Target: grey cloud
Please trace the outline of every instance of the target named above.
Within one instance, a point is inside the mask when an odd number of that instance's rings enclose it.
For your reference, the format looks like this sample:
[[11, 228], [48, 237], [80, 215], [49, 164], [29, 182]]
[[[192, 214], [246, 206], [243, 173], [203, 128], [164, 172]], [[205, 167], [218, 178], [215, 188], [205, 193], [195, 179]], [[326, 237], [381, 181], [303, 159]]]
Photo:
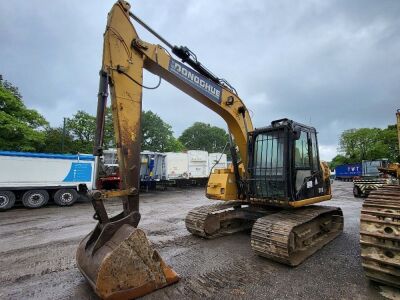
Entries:
[[[320, 133], [321, 152], [326, 160], [332, 157], [341, 130], [353, 127], [371, 126], [384, 127], [389, 123], [394, 123], [394, 110], [399, 107], [400, 83], [400, 1], [371, 1], [265, 1], [261, 0], [249, 1], [194, 1], [176, 1], [138, 0], [132, 2], [134, 12], [174, 44], [189, 46], [204, 64], [219, 76], [226, 78], [234, 85], [254, 116], [255, 126], [260, 127], [277, 118], [287, 117], [314, 125]], [[114, 1], [61, 1], [38, 0], [24, 2], [0, 1], [0, 35], [2, 39], [0, 50], [0, 73], [20, 87], [26, 103], [42, 112], [53, 125], [60, 125], [63, 116], [71, 116], [78, 108], [95, 113], [98, 73], [101, 61], [102, 36], [108, 12]], [[172, 125], [177, 134], [197, 120], [225, 127], [221, 118], [173, 87], [164, 82], [157, 91], [144, 91], [144, 108], [153, 110]], [[138, 27], [141, 37], [151, 42], [157, 42], [153, 37]], [[158, 81], [153, 75], [146, 74], [145, 82], [149, 85]]]

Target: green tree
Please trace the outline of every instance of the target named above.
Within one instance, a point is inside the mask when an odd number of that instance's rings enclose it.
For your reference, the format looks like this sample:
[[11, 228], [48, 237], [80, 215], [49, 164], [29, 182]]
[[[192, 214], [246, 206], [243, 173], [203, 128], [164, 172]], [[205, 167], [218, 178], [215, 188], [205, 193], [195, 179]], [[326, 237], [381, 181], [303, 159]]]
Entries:
[[342, 152], [346, 153], [351, 160], [366, 160], [371, 159], [380, 152], [379, 137], [381, 129], [377, 128], [361, 128], [359, 129], [352, 129], [344, 131], [341, 136], [340, 141], [340, 148]]
[[146, 150], [160, 152], [170, 152], [168, 151], [178, 152], [184, 150], [184, 147], [173, 135], [172, 127], [161, 119], [158, 115], [150, 111], [143, 111], [142, 114], [141, 127], [142, 125], [142, 150]]
[[179, 138], [182, 143], [187, 149], [196, 150], [204, 150], [210, 152], [221, 152], [228, 141], [228, 135], [224, 129], [201, 122], [197, 122], [185, 130]]
[[348, 158], [344, 156], [339, 154], [340, 155], [336, 155], [329, 164], [330, 169], [334, 169], [336, 166], [349, 163], [349, 159]]
[[400, 162], [399, 144], [397, 130], [397, 126], [395, 125], [389, 125], [386, 129], [382, 130], [380, 137], [381, 142], [384, 146], [385, 145], [387, 153], [386, 157], [393, 162]]
[[115, 148], [116, 146], [114, 135], [113, 121], [112, 114], [112, 109], [109, 107], [107, 107], [106, 110], [104, 134], [104, 146], [107, 148]]
[[[144, 138], [142, 144], [142, 149], [145, 150], [165, 152], [170, 151], [183, 151], [184, 147], [172, 134], [171, 126], [166, 123], [157, 115], [150, 111], [142, 113], [142, 135]], [[83, 111], [78, 111], [72, 118], [68, 119], [65, 132], [64, 149], [64, 153], [92, 153], [93, 149], [96, 123], [97, 118]], [[61, 151], [61, 144], [63, 137], [63, 132], [62, 128], [52, 128], [48, 127], [45, 131], [45, 144], [42, 148], [44, 152], [50, 152], [57, 153]], [[107, 108], [105, 120], [104, 145], [105, 148], [111, 148], [115, 147], [115, 142], [111, 107]]]
[[[66, 120], [66, 124], [65, 133], [62, 127], [47, 127], [45, 130], [45, 141], [43, 146], [40, 151], [52, 153], [92, 153], [93, 149], [96, 122], [95, 121], [95, 117], [83, 111], [79, 111], [71, 118]], [[105, 148], [111, 148], [115, 147], [112, 119], [112, 112], [110, 108], [106, 109], [104, 142]], [[64, 139], [64, 150], [62, 150], [62, 142]]]
[[93, 151], [94, 138], [95, 134], [96, 122], [96, 117], [93, 116], [83, 111], [79, 110], [74, 116], [67, 121], [67, 127], [66, 125], [67, 130], [72, 136], [74, 140], [74, 148], [79, 149], [78, 152], [83, 153], [92, 153]]
[[[45, 130], [45, 137], [44, 144], [39, 151], [49, 153], [76, 153], [80, 152], [72, 136], [68, 130], [65, 131], [64, 137], [63, 136], [64, 132], [62, 127], [47, 127]], [[62, 142], [64, 138], [64, 151], [62, 149]]]
[[36, 110], [27, 108], [23, 102], [22, 97], [17, 88], [7, 81], [0, 75], [0, 149], [4, 150], [25, 151], [36, 151], [43, 145], [45, 136], [43, 132], [44, 126], [48, 124], [44, 117], [37, 112]]
[[363, 160], [372, 160], [376, 159], [387, 158], [392, 161], [398, 160], [398, 151], [396, 127], [392, 125], [385, 129], [375, 128], [368, 128], [352, 129], [344, 131], [340, 137], [339, 146], [340, 151], [343, 157], [345, 157], [348, 163], [359, 162]]

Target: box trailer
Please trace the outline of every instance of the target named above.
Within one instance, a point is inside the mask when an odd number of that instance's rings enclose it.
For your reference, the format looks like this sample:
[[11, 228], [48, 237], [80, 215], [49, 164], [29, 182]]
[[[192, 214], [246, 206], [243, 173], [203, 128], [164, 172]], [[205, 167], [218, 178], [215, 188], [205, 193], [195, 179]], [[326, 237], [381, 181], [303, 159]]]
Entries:
[[94, 176], [94, 163], [95, 159], [93, 155], [77, 154], [78, 155], [62, 154], [51, 154], [22, 152], [4, 151], [0, 151], [0, 210], [6, 210], [12, 207], [16, 201], [22, 201], [25, 207], [32, 208], [37, 208], [46, 205], [49, 200], [54, 200], [55, 203], [61, 206], [68, 206], [73, 204], [78, 198], [80, 192], [84, 192], [92, 188]]
[[363, 160], [362, 163], [362, 176], [365, 177], [379, 177], [379, 173], [380, 173], [378, 168], [384, 168], [388, 166], [388, 159], [381, 159], [377, 160]]
[[335, 176], [337, 180], [350, 181], [351, 181], [356, 177], [360, 177], [362, 174], [362, 164], [360, 163], [354, 163], [352, 164], [348, 164], [340, 165], [335, 168]]
[[167, 180], [172, 181], [174, 180], [187, 179], [189, 178], [188, 163], [188, 154], [186, 153], [182, 153], [168, 152], [167, 151], [165, 160]]
[[165, 162], [166, 158], [166, 154], [162, 153], [148, 151], [144, 151], [140, 153], [141, 159], [140, 177], [141, 181], [161, 181], [166, 180], [167, 175], [166, 174], [166, 164]]
[[211, 173], [213, 169], [220, 169], [227, 168], [228, 165], [227, 160], [227, 155], [222, 153], [209, 153], [209, 157], [208, 155], [209, 161], [209, 173]]
[[208, 160], [209, 160], [207, 151], [197, 150], [189, 150], [188, 152], [187, 150], [188, 158], [188, 164], [189, 178], [191, 179], [208, 178], [209, 172]]

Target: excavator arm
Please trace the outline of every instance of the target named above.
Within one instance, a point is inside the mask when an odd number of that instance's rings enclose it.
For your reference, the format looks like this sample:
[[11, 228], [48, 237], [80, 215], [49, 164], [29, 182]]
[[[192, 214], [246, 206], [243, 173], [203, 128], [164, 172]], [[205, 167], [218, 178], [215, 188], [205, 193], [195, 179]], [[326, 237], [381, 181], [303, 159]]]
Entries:
[[[236, 199], [241, 196], [239, 185], [242, 177], [246, 177], [247, 157], [247, 140], [248, 132], [254, 129], [247, 109], [232, 87], [224, 80], [218, 78], [205, 68], [188, 48], [173, 46], [157, 35], [175, 55], [181, 58], [182, 62], [175, 60], [164, 47], [142, 41], [139, 37], [130, 19], [131, 17], [147, 27], [144, 23], [130, 12], [130, 5], [122, 0], [118, 0], [109, 13], [104, 39], [102, 66], [100, 74], [94, 156], [102, 156], [105, 113], [109, 91], [111, 95], [111, 105], [116, 143], [118, 151], [119, 169], [121, 180], [121, 191], [92, 191], [90, 195], [95, 212], [94, 218], [99, 221], [96, 228], [81, 242], [77, 252], [78, 267], [100, 297], [110, 299], [131, 298], [140, 296], [177, 281], [179, 276], [166, 265], [157, 252], [152, 249], [143, 231], [137, 228], [140, 219], [139, 208], [139, 185], [142, 99], [143, 79], [143, 68], [167, 81], [221, 116], [226, 122], [240, 153], [241, 162], [234, 160], [232, 170], [228, 169], [223, 173], [214, 175], [215, 183], [211, 179], [209, 198]], [[123, 211], [115, 217], [109, 218], [103, 200], [118, 196], [123, 202]], [[224, 190], [229, 185], [229, 194]]]
[[[123, 190], [127, 193], [133, 188], [137, 190], [139, 182], [139, 171], [132, 172], [133, 168], [138, 168], [139, 164], [140, 142], [140, 126], [142, 89], [146, 88], [143, 84], [143, 69], [147, 70], [165, 80], [215, 112], [226, 121], [231, 138], [231, 149], [233, 165], [231, 169], [212, 175], [209, 181], [207, 196], [212, 199], [227, 200], [241, 199], [245, 198], [241, 179], [246, 177], [246, 172], [248, 163], [247, 142], [248, 133], [254, 130], [248, 110], [233, 88], [224, 79], [220, 79], [213, 74], [198, 61], [196, 56], [186, 47], [173, 46], [144, 23], [130, 11], [130, 5], [124, 1], [118, 1], [113, 7], [108, 16], [108, 20], [104, 38], [103, 55], [98, 106], [95, 155], [101, 155], [105, 112], [108, 93], [106, 86], [110, 85], [115, 136], [117, 144], [120, 169]], [[135, 19], [164, 43], [182, 62], [175, 60], [163, 46], [149, 43], [140, 39], [130, 19]], [[138, 210], [138, 196], [127, 196], [131, 201], [125, 201], [124, 205]], [[236, 145], [241, 159], [240, 164], [237, 160]]]
[[[131, 13], [129, 4], [124, 1], [118, 1], [109, 13], [107, 26], [104, 38], [104, 45], [103, 62], [101, 74], [109, 84], [111, 88], [112, 110], [123, 185], [123, 189], [137, 188], [138, 180], [138, 172], [130, 172], [139, 166], [140, 140], [140, 123], [143, 81], [143, 68], [165, 80], [215, 112], [225, 120], [238, 148], [243, 166], [242, 171], [247, 168], [247, 132], [254, 130], [247, 108], [232, 88], [214, 75], [198, 62], [193, 53], [185, 47], [172, 46], [164, 40], [174, 53], [178, 54], [185, 62], [198, 70], [193, 69], [173, 58], [164, 47], [142, 41], [139, 37], [130, 19], [131, 16], [140, 20]], [[99, 100], [98, 116], [97, 137], [100, 137], [104, 125], [104, 117], [105, 97]], [[105, 83], [100, 85], [102, 89], [99, 94], [106, 95]], [[97, 149], [101, 149], [102, 142], [100, 138], [96, 140]], [[240, 176], [245, 176], [245, 172], [241, 172]]]

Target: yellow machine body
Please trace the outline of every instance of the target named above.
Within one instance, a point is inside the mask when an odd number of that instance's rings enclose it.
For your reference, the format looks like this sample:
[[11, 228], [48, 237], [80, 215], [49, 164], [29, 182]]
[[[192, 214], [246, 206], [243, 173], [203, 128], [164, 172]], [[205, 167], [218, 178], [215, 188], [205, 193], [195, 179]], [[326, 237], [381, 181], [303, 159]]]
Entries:
[[[104, 39], [101, 75], [104, 80], [100, 85], [99, 100], [97, 115], [97, 126], [95, 155], [101, 155], [102, 137], [104, 130], [104, 113], [107, 90], [105, 86], [110, 86], [112, 112], [121, 181], [121, 191], [115, 192], [94, 191], [92, 202], [96, 212], [95, 217], [99, 222], [94, 230], [80, 243], [77, 253], [77, 264], [82, 273], [99, 296], [106, 299], [127, 299], [144, 295], [179, 280], [178, 276], [161, 258], [148, 241], [143, 231], [137, 228], [140, 219], [139, 208], [139, 184], [143, 74], [143, 69], [148, 70], [176, 87], [213, 111], [224, 119], [233, 138], [241, 158], [236, 167], [236, 176], [234, 167], [214, 171], [210, 176], [207, 187], [207, 197], [216, 200], [228, 200], [249, 201], [239, 196], [237, 177], [247, 179], [248, 153], [248, 133], [254, 130], [249, 112], [235, 90], [226, 85], [212, 85], [203, 80], [201, 75], [174, 59], [162, 46], [148, 43], [140, 39], [131, 21], [130, 4], [122, 0], [115, 3], [109, 14]], [[286, 201], [271, 199], [261, 204], [298, 207], [331, 199], [330, 190], [323, 196], [305, 200], [292, 204]], [[119, 196], [123, 204], [123, 212], [109, 219], [102, 201], [111, 196]], [[249, 199], [255, 202], [259, 199]]]
[[[211, 173], [208, 181], [206, 195], [209, 199], [227, 201], [238, 200], [238, 196], [237, 185], [233, 168], [231, 166], [230, 168], [216, 169]], [[320, 196], [298, 201], [287, 201], [280, 199], [264, 199], [260, 200], [256, 199], [250, 199], [254, 203], [269, 204], [273, 206], [286, 207], [292, 207], [296, 208], [321, 202], [330, 200], [332, 198], [331, 187], [324, 195]], [[321, 169], [323, 173], [324, 180], [329, 180], [330, 174], [330, 170], [328, 164], [325, 162], [321, 162]], [[241, 165], [239, 169], [240, 176], [245, 176], [244, 167]]]
[[229, 201], [232, 200], [237, 200], [238, 195], [237, 186], [236, 180], [234, 172], [232, 168], [226, 168], [222, 169], [215, 169], [210, 175], [207, 185], [206, 195], [209, 199]]

